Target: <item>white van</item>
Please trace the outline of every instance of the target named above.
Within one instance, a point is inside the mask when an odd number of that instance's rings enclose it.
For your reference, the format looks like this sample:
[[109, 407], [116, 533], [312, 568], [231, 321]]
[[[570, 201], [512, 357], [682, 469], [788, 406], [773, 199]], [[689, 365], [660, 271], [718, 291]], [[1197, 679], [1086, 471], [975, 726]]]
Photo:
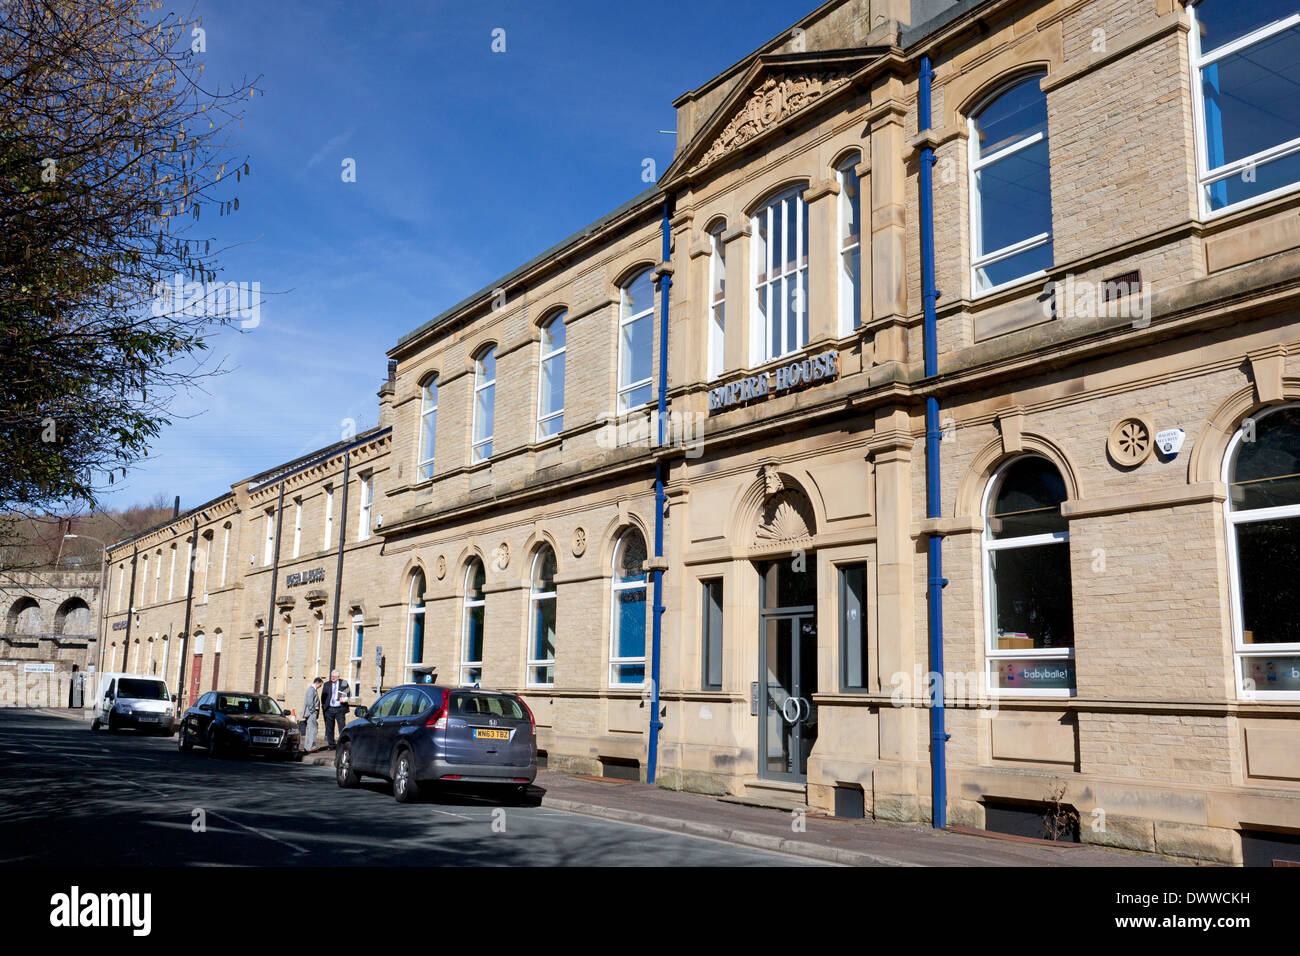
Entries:
[[102, 725], [112, 732], [124, 727], [169, 735], [174, 732], [175, 703], [164, 681], [160, 677], [123, 673], [105, 673], [100, 675], [98, 691], [93, 703], [91, 729], [97, 731]]

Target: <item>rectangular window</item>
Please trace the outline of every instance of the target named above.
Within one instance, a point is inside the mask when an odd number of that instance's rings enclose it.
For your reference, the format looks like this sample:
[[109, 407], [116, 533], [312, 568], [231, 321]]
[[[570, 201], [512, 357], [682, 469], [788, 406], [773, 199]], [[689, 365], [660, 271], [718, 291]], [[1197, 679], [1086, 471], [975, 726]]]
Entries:
[[438, 402], [438, 383], [436, 377], [422, 389], [420, 437], [420, 450], [418, 456], [418, 480], [426, 480], [433, 477], [436, 440], [437, 410]]
[[841, 684], [843, 691], [868, 691], [868, 629], [866, 621], [867, 601], [867, 567], [865, 562], [841, 567], [839, 574], [840, 606], [840, 622]]
[[156, 604], [159, 599], [161, 576], [163, 560], [161, 550], [156, 554], [155, 569], [155, 575], [153, 596], [153, 600]]
[[220, 583], [223, 588], [226, 582], [227, 566], [228, 549], [230, 537], [230, 529], [228, 526], [224, 529], [222, 559]]
[[167, 593], [168, 600], [173, 599], [177, 552], [174, 544], [171, 548], [168, 592]]
[[726, 269], [725, 256], [725, 244], [722, 238], [722, 227], [718, 227], [710, 236], [711, 245], [710, 264], [710, 306], [708, 350], [708, 378], [714, 379], [722, 375], [725, 367], [725, 273]]
[[623, 413], [650, 403], [654, 398], [653, 373], [655, 284], [652, 271], [646, 268], [620, 290], [620, 317], [618, 333], [618, 413]]
[[148, 578], [148, 555], [144, 555], [142, 561], [142, 571], [140, 587], [139, 600], [142, 605], [145, 602]]
[[1041, 91], [1041, 74], [1026, 77], [995, 96], [968, 119], [972, 290], [977, 295], [1045, 274], [1053, 265], [1051, 193], [1046, 95]]
[[297, 558], [300, 553], [302, 522], [302, 502], [300, 498], [295, 500], [295, 507], [294, 530], [292, 552], [292, 557]]
[[719, 578], [702, 581], [702, 636], [701, 643], [703, 658], [703, 689], [721, 690], [723, 682], [723, 581]]
[[753, 250], [751, 269], [754, 301], [751, 348], [751, 364], [758, 365], [802, 349], [808, 340], [808, 225], [807, 208], [800, 191], [795, 190], [779, 197], [757, 212], [752, 220]]
[[207, 602], [210, 585], [210, 578], [212, 559], [213, 536], [211, 531], [207, 531], [205, 536], [203, 578], [203, 603]]
[[373, 488], [373, 477], [370, 473], [360, 477], [360, 493], [357, 537], [357, 541], [364, 541], [370, 537]]
[[358, 661], [363, 657], [364, 634], [364, 623], [362, 614], [353, 615], [352, 624], [351, 657], [352, 661]]
[[324, 529], [322, 549], [329, 550], [332, 543], [333, 501], [334, 494], [332, 486], [327, 486], [325, 490], [324, 501]]
[[1203, 3], [1188, 7], [1192, 22], [1189, 37], [1198, 142], [1197, 155], [1201, 210], [1208, 215], [1295, 190], [1300, 182], [1300, 100], [1293, 94], [1300, 81], [1300, 13], [1292, 3]]
[[563, 429], [566, 339], [565, 313], [560, 313], [541, 329], [541, 359], [539, 375], [538, 418], [537, 437], [540, 441], [557, 434]]
[[838, 198], [839, 220], [839, 326], [841, 335], [847, 335], [861, 326], [861, 186], [854, 159], [837, 170], [841, 193]]
[[275, 520], [274, 508], [265, 511], [264, 565], [269, 566], [273, 560], [275, 536], [274, 518]]
[[191, 585], [191, 577], [189, 572], [193, 562], [193, 556], [194, 542], [191, 540], [186, 542], [186, 559], [184, 572], [185, 578], [185, 596], [189, 598]]
[[119, 570], [119, 584], [117, 592], [116, 610], [121, 612], [122, 606], [122, 601], [123, 587], [126, 576], [126, 566], [122, 565]]
[[472, 456], [472, 462], [477, 463], [491, 459], [494, 429], [494, 401], [496, 361], [494, 348], [490, 348], [476, 363]]

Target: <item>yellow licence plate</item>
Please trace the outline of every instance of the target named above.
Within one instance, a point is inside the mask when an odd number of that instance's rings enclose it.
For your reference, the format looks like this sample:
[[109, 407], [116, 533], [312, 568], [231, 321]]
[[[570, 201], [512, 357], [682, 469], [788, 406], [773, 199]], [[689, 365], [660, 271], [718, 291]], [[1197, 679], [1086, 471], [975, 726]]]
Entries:
[[508, 730], [494, 729], [474, 729], [474, 737], [482, 739], [487, 739], [508, 740], [510, 735]]

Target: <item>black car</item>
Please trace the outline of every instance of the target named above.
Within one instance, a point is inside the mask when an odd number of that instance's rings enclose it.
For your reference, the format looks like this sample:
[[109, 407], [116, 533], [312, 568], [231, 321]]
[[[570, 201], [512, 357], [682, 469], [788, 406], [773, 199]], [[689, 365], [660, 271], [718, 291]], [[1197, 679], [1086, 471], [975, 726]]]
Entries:
[[392, 780], [394, 797], [401, 803], [417, 799], [423, 785], [438, 783], [496, 784], [522, 794], [537, 776], [536, 722], [525, 702], [515, 694], [468, 688], [446, 688], [424, 684], [406, 684], [385, 693], [371, 708], [356, 707], [354, 721], [347, 725], [340, 736], [335, 756], [336, 778], [340, 787], [355, 787], [364, 774]]
[[178, 748], [187, 753], [195, 744], [206, 748], [211, 756], [260, 754], [298, 760], [303, 759], [297, 722], [281, 708], [273, 698], [255, 693], [228, 691], [212, 691], [201, 696], [196, 703], [185, 712], [179, 723]]

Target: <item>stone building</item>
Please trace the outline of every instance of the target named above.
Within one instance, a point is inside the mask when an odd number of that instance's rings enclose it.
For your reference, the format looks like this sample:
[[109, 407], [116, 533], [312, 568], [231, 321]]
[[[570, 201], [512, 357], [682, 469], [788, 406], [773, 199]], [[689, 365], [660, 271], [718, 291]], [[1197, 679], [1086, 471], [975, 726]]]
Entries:
[[[385, 431], [365, 440], [351, 471], [370, 474], [374, 543], [347, 542], [342, 591], [271, 587], [272, 521], [301, 496], [307, 516], [350, 449], [236, 486], [229, 507], [241, 557], [224, 626], [240, 677], [278, 666], [286, 644], [257, 634], [269, 618], [303, 661], [321, 624], [351, 618], [385, 650], [386, 686], [424, 665], [447, 681], [516, 689], [527, 697], [551, 768], [645, 776], [654, 732], [660, 785], [894, 820], [932, 820], [937, 791], [949, 822], [1008, 830], [1045, 817], [1081, 840], [1233, 864], [1296, 855], [1300, 822], [1300, 643], [1294, 609], [1300, 572], [1300, 219], [1300, 113], [1286, 86], [1300, 79], [1294, 3], [1160, 0], [831, 0], [734, 65], [679, 97], [676, 158], [656, 186], [403, 337], [388, 354], [397, 367], [381, 394]], [[660, 679], [654, 687], [655, 575], [663, 574]], [[291, 699], [311, 666], [287, 664], [281, 684]], [[144, 536], [138, 550], [167, 560], [169, 544]], [[656, 556], [657, 485], [663, 496], [663, 550]], [[308, 574], [329, 562], [310, 554], [291, 567]], [[661, 382], [669, 415], [655, 415]]]
[[[316, 674], [327, 674], [336, 639], [341, 672], [375, 687], [374, 661], [361, 658], [365, 624], [377, 624], [380, 569], [376, 554], [381, 540], [374, 532], [383, 515], [373, 506], [375, 485], [384, 481], [390, 430], [382, 425], [232, 485], [232, 491], [109, 549], [105, 607], [107, 619], [104, 669], [162, 675], [186, 705], [216, 687], [265, 690], [299, 712], [306, 688]], [[336, 601], [340, 567], [350, 590]]]
[[80, 682], [96, 662], [98, 646], [96, 629], [99, 588], [99, 571], [44, 569], [5, 572], [0, 587], [0, 684], [0, 706], [43, 707], [80, 706], [85, 691]]

